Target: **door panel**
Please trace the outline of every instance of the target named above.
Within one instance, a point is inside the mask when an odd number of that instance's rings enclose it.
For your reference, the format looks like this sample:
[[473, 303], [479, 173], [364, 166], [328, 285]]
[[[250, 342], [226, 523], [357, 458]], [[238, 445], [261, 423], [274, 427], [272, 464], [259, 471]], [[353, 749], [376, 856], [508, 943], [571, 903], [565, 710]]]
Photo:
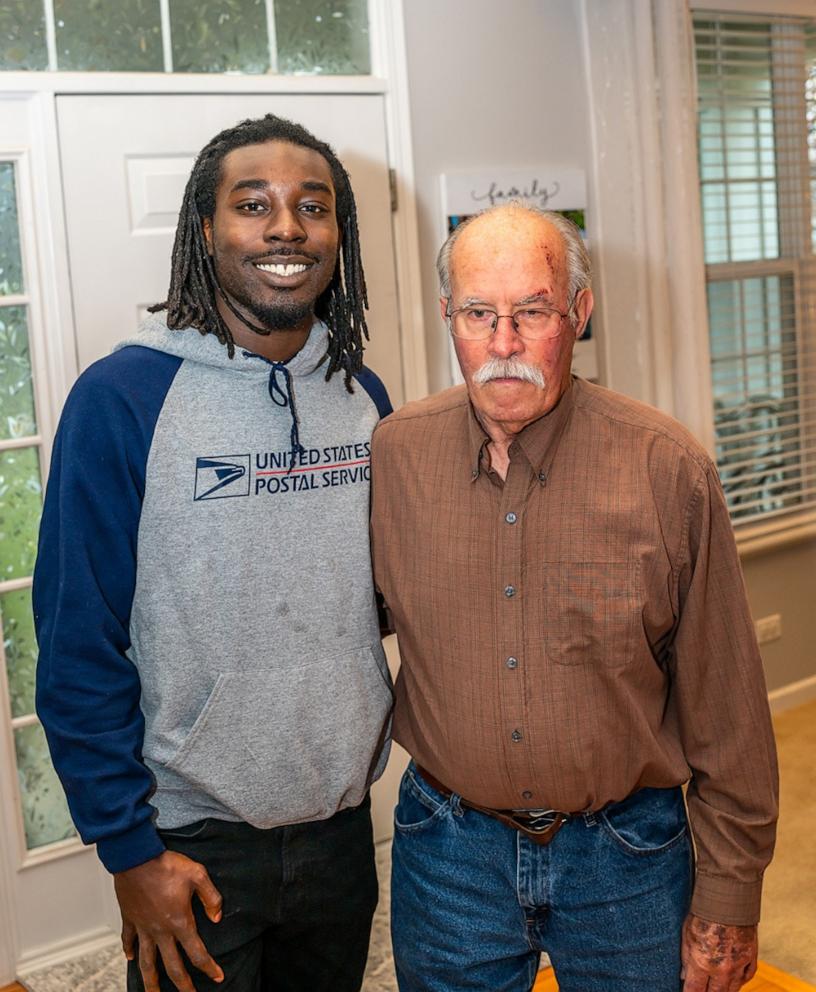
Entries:
[[[177, 211], [195, 154], [216, 132], [242, 119], [273, 112], [296, 120], [333, 145], [350, 173], [355, 190], [371, 307], [367, 318], [373, 339], [365, 360], [384, 379], [395, 405], [404, 401], [383, 103], [379, 95], [307, 96], [104, 96], [66, 95], [57, 97], [59, 139], [70, 270], [79, 367], [83, 368], [109, 352], [114, 343], [133, 334], [149, 305], [166, 297]], [[109, 878], [92, 851], [68, 845], [71, 850], [51, 849], [44, 860], [17, 871], [7, 850], [12, 887], [7, 898], [0, 892], [0, 928], [15, 932], [23, 971], [33, 960], [118, 931], [118, 914]], [[399, 753], [374, 789], [375, 837], [390, 836], [395, 789], [406, 757]], [[8, 839], [17, 835], [16, 811], [7, 803], [0, 817], [0, 826]], [[13, 906], [14, 921], [5, 918], [4, 905]], [[390, 661], [396, 662], [395, 645], [389, 644]]]
[[166, 297], [173, 236], [184, 186], [197, 151], [220, 130], [246, 118], [271, 112], [298, 121], [334, 147], [350, 174], [357, 201], [364, 263], [371, 303], [368, 319], [372, 339], [365, 360], [383, 379], [396, 406], [404, 400], [403, 391], [383, 97], [379, 95], [293, 96], [201, 95], [120, 96], [62, 95], [57, 100], [62, 168], [79, 365], [83, 368], [109, 352], [112, 344], [133, 334], [147, 306]]
[[[370, 306], [368, 317], [371, 339], [365, 361], [383, 378], [395, 406], [404, 402], [383, 97], [379, 95], [286, 96], [170, 95], [62, 95], [57, 98], [60, 150], [79, 365], [82, 369], [109, 352], [114, 343], [133, 334], [149, 305], [166, 297], [177, 214], [195, 155], [217, 132], [243, 119], [271, 113], [296, 120], [333, 146], [350, 175], [355, 194]], [[391, 835], [391, 815], [398, 779], [407, 757], [397, 749], [384, 778], [374, 789], [375, 836], [380, 839]], [[389, 645], [392, 667], [396, 662], [396, 645]]]

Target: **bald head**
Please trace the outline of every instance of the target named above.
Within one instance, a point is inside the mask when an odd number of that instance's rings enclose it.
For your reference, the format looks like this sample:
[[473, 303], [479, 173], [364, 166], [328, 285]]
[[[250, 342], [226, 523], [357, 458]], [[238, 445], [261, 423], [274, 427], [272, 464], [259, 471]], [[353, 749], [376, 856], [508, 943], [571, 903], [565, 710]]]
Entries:
[[[453, 230], [441, 248], [437, 261], [441, 296], [451, 298], [455, 266], [465, 259], [470, 261], [480, 256], [486, 265], [499, 256], [519, 258], [532, 255], [545, 259], [551, 276], [566, 285], [567, 303], [571, 308], [579, 292], [589, 287], [591, 278], [591, 263], [579, 230], [575, 224], [557, 212], [545, 211], [516, 204], [509, 204], [490, 209], [463, 222]], [[570, 309], [570, 320], [575, 323], [575, 313]]]

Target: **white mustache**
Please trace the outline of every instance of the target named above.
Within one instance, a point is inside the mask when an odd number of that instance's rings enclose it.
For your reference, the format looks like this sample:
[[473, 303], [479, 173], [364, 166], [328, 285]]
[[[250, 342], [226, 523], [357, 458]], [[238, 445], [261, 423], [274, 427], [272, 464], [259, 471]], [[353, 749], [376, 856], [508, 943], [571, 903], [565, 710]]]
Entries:
[[505, 378], [515, 378], [528, 382], [541, 389], [545, 388], [546, 382], [543, 374], [538, 367], [523, 362], [517, 358], [513, 357], [507, 359], [491, 358], [480, 367], [473, 375], [473, 382], [478, 385], [483, 385], [494, 379]]

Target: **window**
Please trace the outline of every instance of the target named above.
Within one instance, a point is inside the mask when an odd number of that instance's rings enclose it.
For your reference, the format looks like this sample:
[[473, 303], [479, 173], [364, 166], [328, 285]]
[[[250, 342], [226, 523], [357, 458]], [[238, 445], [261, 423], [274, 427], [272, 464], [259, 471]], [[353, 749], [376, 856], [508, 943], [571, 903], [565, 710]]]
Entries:
[[31, 606], [31, 576], [35, 559], [42, 498], [41, 473], [41, 438], [38, 430], [29, 339], [29, 303], [21, 247], [16, 176], [17, 161], [0, 161], [0, 633], [0, 673], [9, 702], [26, 848], [32, 850], [74, 835], [63, 791], [52, 768], [44, 734], [34, 711], [34, 681], [37, 652]]
[[163, 72], [326, 74], [366, 75], [371, 73], [367, 0], [8, 0], [0, 4], [0, 70], [41, 70]]
[[734, 524], [761, 521], [816, 507], [816, 219], [816, 21], [793, 18], [750, 18], [721, 14], [698, 14], [694, 19], [698, 96], [698, 141], [717, 462]]

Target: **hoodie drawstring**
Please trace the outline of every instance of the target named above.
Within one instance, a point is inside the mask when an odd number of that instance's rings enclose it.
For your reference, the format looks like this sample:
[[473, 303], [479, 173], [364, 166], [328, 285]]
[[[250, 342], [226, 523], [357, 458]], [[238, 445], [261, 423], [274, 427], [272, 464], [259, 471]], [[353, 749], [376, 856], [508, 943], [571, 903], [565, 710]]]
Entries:
[[[291, 373], [286, 364], [273, 361], [251, 352], [243, 351], [243, 357], [258, 357], [271, 367], [268, 382], [268, 391], [271, 399], [278, 406], [284, 408], [288, 406], [290, 410], [292, 421], [290, 433], [290, 464], [288, 472], [292, 471], [297, 457], [305, 453], [306, 449], [300, 444], [299, 435], [299, 423], [292, 386], [292, 378]], [[283, 389], [278, 379], [278, 372], [283, 375]]]

